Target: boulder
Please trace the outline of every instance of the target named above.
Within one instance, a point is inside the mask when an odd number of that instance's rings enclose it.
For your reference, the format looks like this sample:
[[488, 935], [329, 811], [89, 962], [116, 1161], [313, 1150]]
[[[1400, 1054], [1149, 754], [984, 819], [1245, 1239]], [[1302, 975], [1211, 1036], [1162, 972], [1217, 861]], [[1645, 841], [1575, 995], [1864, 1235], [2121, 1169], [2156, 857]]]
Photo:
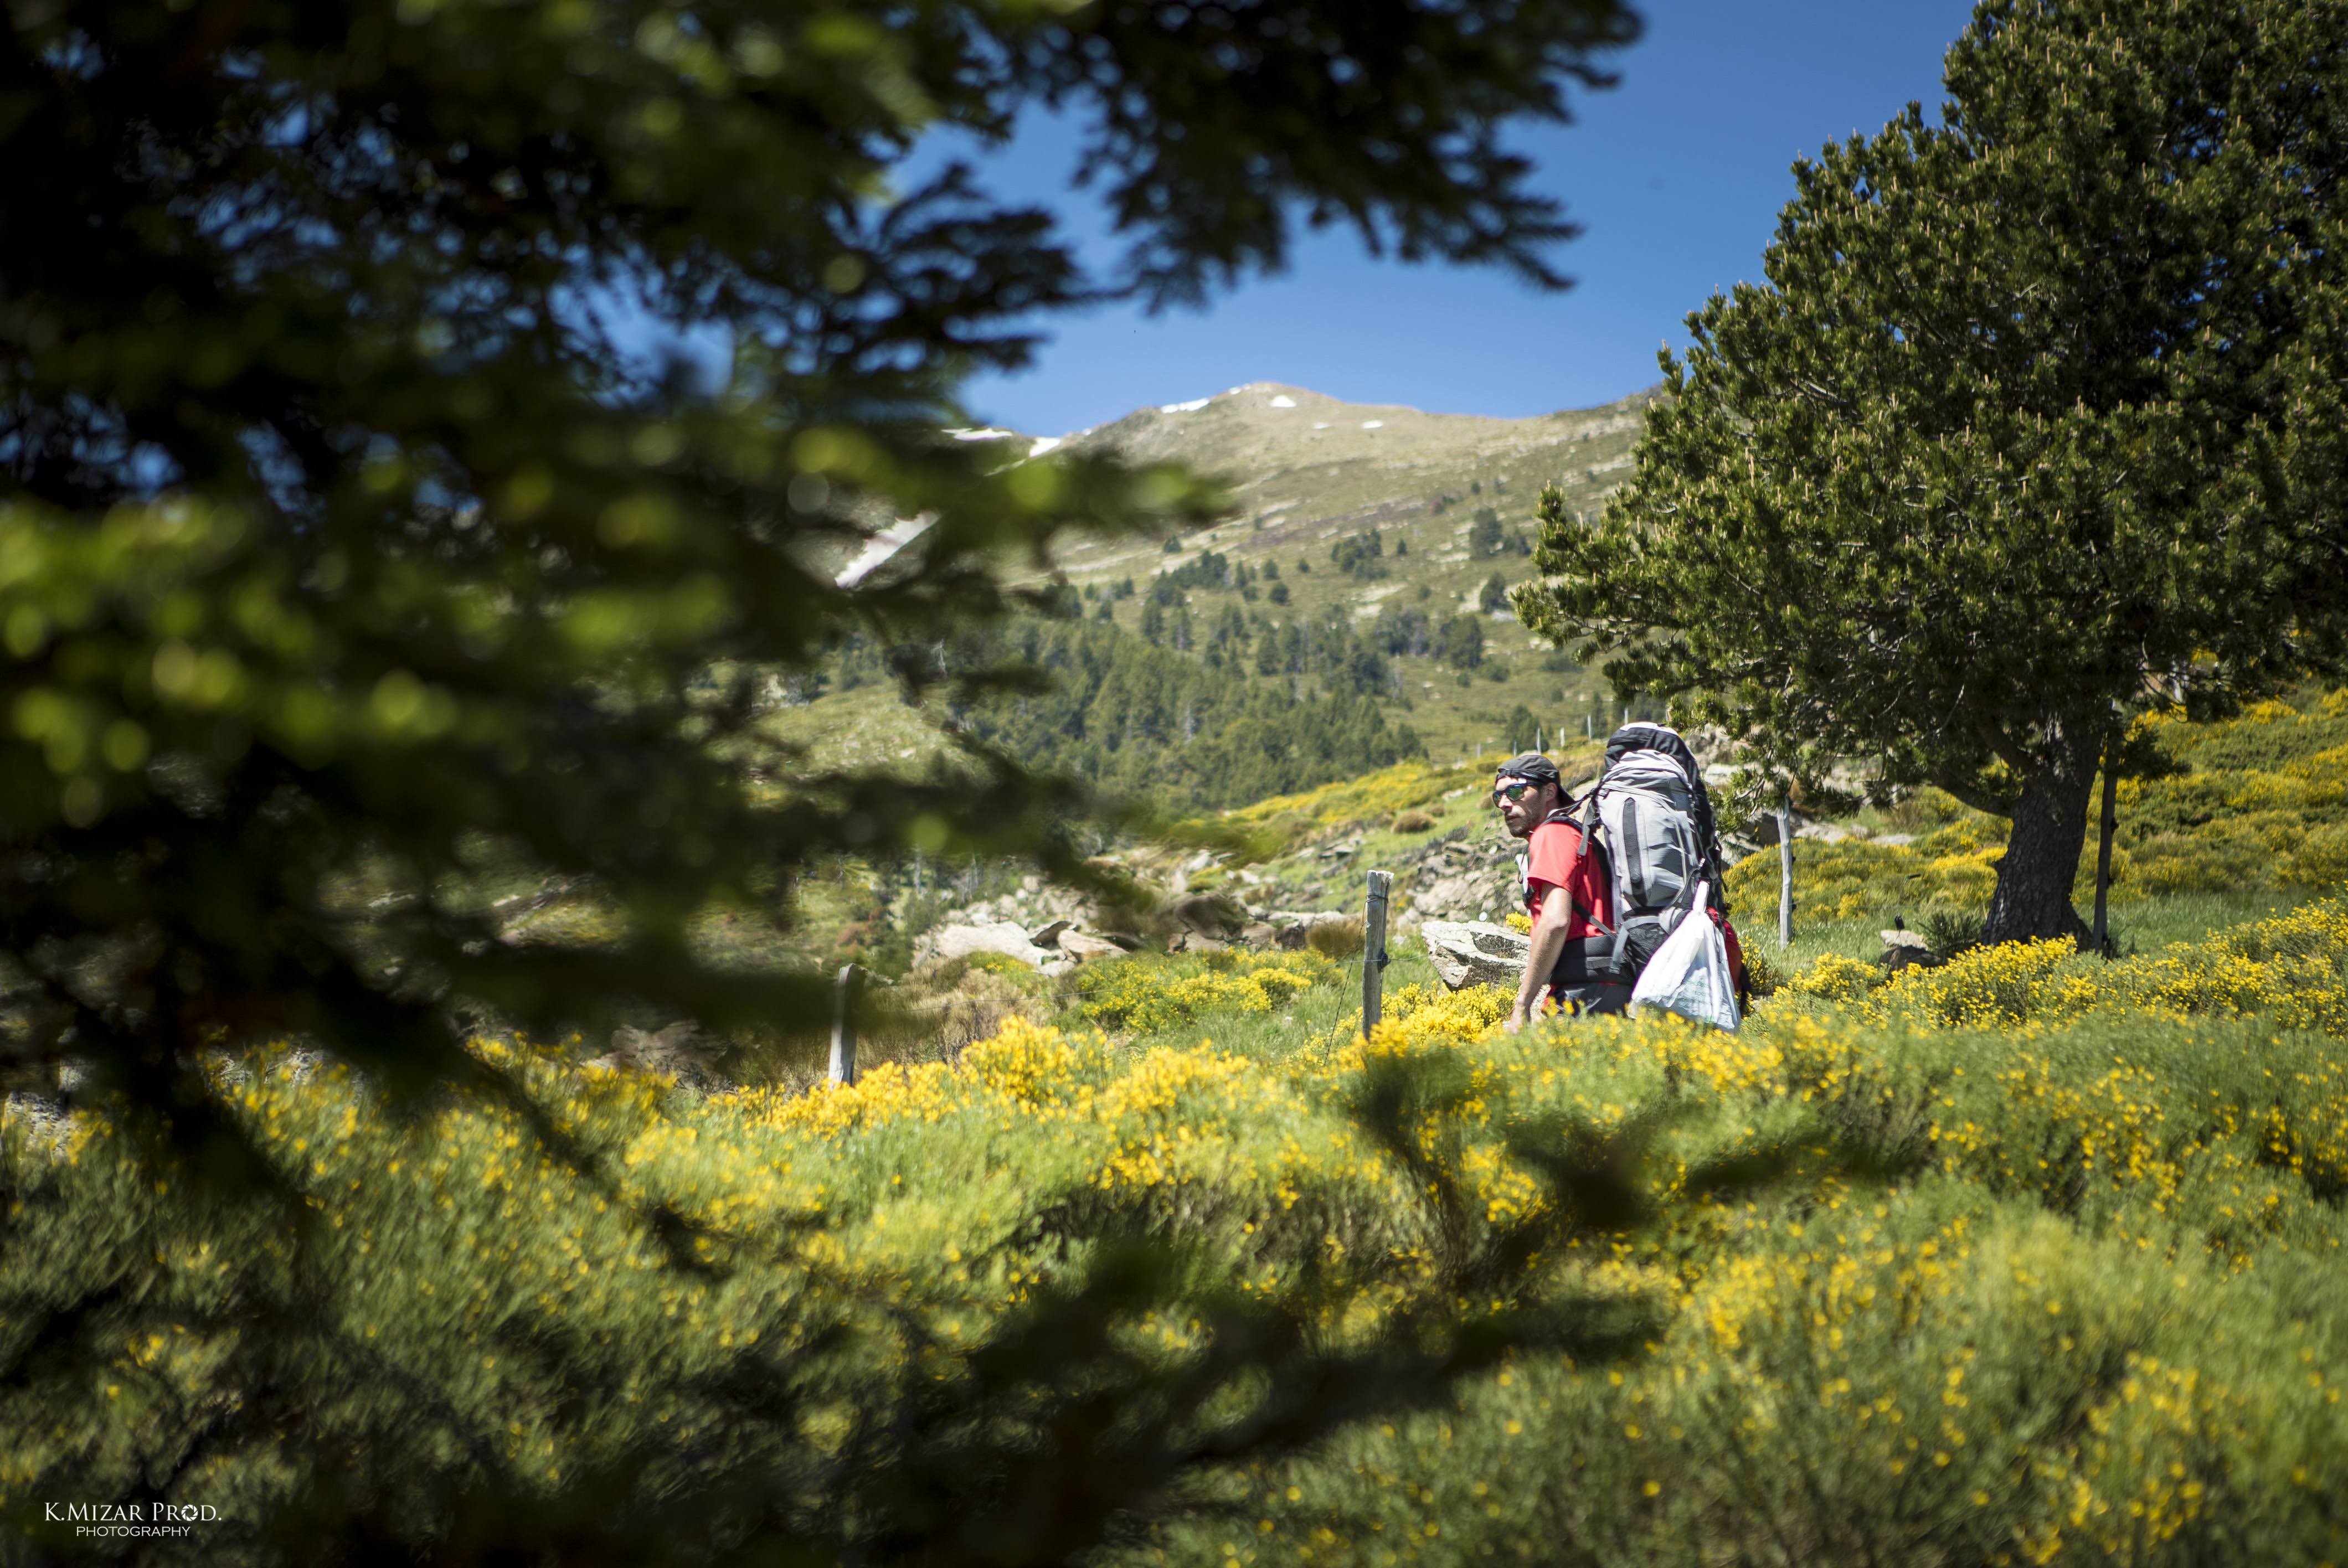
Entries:
[[1463, 912], [1481, 907], [1490, 894], [1491, 878], [1469, 875], [1455, 875], [1440, 878], [1415, 897], [1414, 902], [1428, 913], [1437, 915]]
[[1254, 920], [1243, 927], [1239, 935], [1240, 943], [1253, 948], [1262, 948], [1272, 945], [1276, 936], [1274, 927], [1262, 920]]
[[1123, 956], [1127, 949], [1117, 942], [1072, 930], [1064, 930], [1057, 935], [1056, 941], [1060, 952], [1079, 961]]
[[1295, 925], [1306, 928], [1322, 923], [1341, 921], [1350, 917], [1345, 912], [1337, 910], [1300, 911], [1295, 910], [1272, 910], [1263, 917], [1275, 926]]
[[1234, 933], [1247, 922], [1247, 911], [1237, 901], [1224, 895], [1210, 893], [1189, 896], [1177, 900], [1169, 911], [1183, 928], [1197, 935], [1220, 938]]
[[923, 937], [916, 947], [916, 959], [948, 960], [983, 952], [1000, 953], [1038, 968], [1059, 954], [1057, 950], [1036, 948], [1025, 928], [1012, 922], [982, 924], [959, 924], [942, 927]]
[[1473, 985], [1496, 985], [1513, 989], [1520, 983], [1529, 950], [1529, 938], [1502, 925], [1479, 922], [1427, 921], [1418, 930], [1438, 975], [1447, 988], [1455, 990]]

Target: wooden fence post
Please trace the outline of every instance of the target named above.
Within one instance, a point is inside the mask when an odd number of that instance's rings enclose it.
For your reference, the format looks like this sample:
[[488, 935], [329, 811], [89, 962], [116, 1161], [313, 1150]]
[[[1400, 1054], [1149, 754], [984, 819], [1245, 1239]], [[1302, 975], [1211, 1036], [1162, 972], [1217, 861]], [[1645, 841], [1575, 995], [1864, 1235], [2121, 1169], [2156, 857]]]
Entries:
[[1392, 878], [1388, 872], [1373, 870], [1367, 874], [1368, 886], [1364, 954], [1364, 992], [1363, 1028], [1365, 1040], [1382, 1018], [1383, 971], [1389, 960], [1386, 950], [1387, 911]]
[[859, 975], [859, 966], [850, 962], [838, 971], [835, 991], [835, 1010], [828, 1078], [834, 1082], [852, 1085], [857, 1079], [852, 996]]
[[2124, 737], [2117, 732], [2106, 742], [2104, 762], [2092, 939], [2096, 952], [2101, 957], [2108, 957], [2107, 895], [2111, 881], [2112, 862], [2116, 819], [2116, 796], [2120, 752]]
[[1793, 888], [1792, 830], [1789, 794], [1781, 794], [1781, 802], [1776, 813], [1781, 876], [1778, 936], [1781, 949], [1790, 947], [1792, 933]]

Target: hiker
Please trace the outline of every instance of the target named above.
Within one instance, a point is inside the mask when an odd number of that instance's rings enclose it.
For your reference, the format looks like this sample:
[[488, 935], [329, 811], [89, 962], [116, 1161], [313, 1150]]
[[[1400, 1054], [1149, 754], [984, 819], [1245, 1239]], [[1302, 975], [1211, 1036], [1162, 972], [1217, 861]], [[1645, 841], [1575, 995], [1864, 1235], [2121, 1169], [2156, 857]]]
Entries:
[[1528, 842], [1523, 865], [1525, 906], [1532, 922], [1530, 952], [1519, 991], [1504, 1028], [1514, 1033], [1536, 1016], [1544, 992], [1570, 1015], [1620, 1013], [1632, 996], [1629, 979], [1615, 973], [1615, 941], [1611, 927], [1608, 879], [1603, 856], [1582, 854], [1582, 829], [1565, 809], [1560, 773], [1549, 757], [1526, 752], [1498, 765], [1492, 795], [1511, 835]]

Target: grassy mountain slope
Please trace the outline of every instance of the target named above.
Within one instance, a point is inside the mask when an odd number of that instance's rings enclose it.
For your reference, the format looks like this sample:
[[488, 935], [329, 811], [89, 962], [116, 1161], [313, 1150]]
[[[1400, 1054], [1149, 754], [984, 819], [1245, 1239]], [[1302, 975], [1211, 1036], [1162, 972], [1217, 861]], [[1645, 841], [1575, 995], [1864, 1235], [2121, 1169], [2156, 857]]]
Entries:
[[[1529, 537], [1540, 487], [1559, 483], [1576, 509], [1593, 509], [1626, 472], [1650, 394], [1592, 409], [1515, 420], [1424, 413], [1406, 407], [1349, 404], [1300, 388], [1259, 383], [1203, 400], [1142, 411], [1063, 440], [1006, 436], [1005, 452], [1114, 448], [1138, 461], [1175, 460], [1226, 478], [1234, 500], [1231, 519], [1159, 546], [1120, 541], [1077, 542], [1060, 563], [1093, 618], [1106, 597], [1116, 626], [1140, 633], [1153, 578], [1215, 556], [1256, 581], [1184, 589], [1197, 641], [1234, 608], [1257, 628], [1337, 619], [1368, 632], [1383, 610], [1415, 608], [1432, 626], [1465, 615], [1484, 630], [1484, 659], [1470, 675], [1434, 649], [1400, 654], [1383, 698], [1391, 722], [1415, 729], [1434, 761], [1515, 750], [1531, 743], [1528, 713], [1552, 743], [1560, 731], [1605, 730], [1611, 694], [1601, 678], [1534, 644], [1506, 613], [1488, 613], [1478, 600], [1492, 578], [1512, 585], [1530, 571], [1519, 544]], [[834, 691], [780, 716], [779, 726], [834, 762], [920, 761], [936, 747], [935, 734], [881, 682]], [[1330, 558], [1333, 548], [1375, 529], [1380, 552], [1367, 570], [1347, 574]], [[1309, 676], [1297, 691], [1327, 690], [1327, 682]], [[1470, 538], [1488, 512], [1483, 549]], [[1132, 597], [1111, 597], [1125, 579], [1136, 584]], [[1251, 666], [1231, 679], [1262, 680]]]
[[[1623, 478], [1653, 393], [1593, 408], [1517, 420], [1433, 414], [1399, 406], [1347, 404], [1302, 388], [1259, 382], [1201, 401], [1144, 410], [1070, 439], [1070, 446], [1115, 448], [1139, 461], [1175, 460], [1231, 479], [1237, 510], [1231, 521], [1184, 537], [1175, 555], [1127, 545], [1078, 545], [1063, 562], [1078, 588], [1148, 576], [1211, 549], [1240, 564], [1277, 563], [1296, 613], [1340, 607], [1365, 620], [1388, 602], [1420, 603], [1429, 614], [1476, 610], [1478, 590], [1496, 571], [1511, 584], [1530, 574], [1529, 561], [1513, 552], [1478, 557], [1468, 546], [1478, 511], [1489, 507], [1506, 529], [1529, 537], [1540, 487], [1558, 483], [1576, 510], [1591, 510]], [[1432, 757], [1530, 743], [1508, 733], [1501, 717], [1521, 703], [1548, 723], [1575, 726], [1609, 699], [1600, 676], [1542, 667], [1540, 649], [1507, 617], [1488, 620], [1493, 671], [1461, 688], [1457, 671], [1430, 657], [1406, 657], [1404, 689]], [[1375, 528], [1380, 532], [1385, 577], [1364, 579], [1333, 569], [1332, 544]], [[1119, 625], [1138, 626], [1141, 606], [1131, 599], [1115, 606]]]

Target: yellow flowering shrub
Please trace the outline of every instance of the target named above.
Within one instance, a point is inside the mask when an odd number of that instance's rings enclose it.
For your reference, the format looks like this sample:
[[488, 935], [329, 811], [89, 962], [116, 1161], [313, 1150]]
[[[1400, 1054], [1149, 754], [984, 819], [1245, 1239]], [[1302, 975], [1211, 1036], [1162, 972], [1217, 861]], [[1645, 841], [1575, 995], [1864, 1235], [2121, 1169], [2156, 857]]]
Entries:
[[1859, 1000], [1886, 979], [1885, 972], [1874, 965], [1830, 952], [1788, 978], [1779, 989], [1789, 996], [1837, 1002]]
[[1336, 782], [1298, 794], [1273, 797], [1219, 814], [1221, 822], [1244, 827], [1266, 827], [1284, 823], [1300, 827], [1323, 827], [1365, 818], [1389, 818], [1399, 812], [1431, 804], [1452, 788], [1488, 781], [1489, 768], [1477, 763], [1440, 764], [1420, 760], [1403, 763], [1354, 779]]
[[1286, 1005], [1303, 991], [1335, 976], [1337, 964], [1318, 953], [1307, 950], [1270, 953], [1229, 952], [1186, 963], [1171, 964], [1151, 958], [1107, 961], [1077, 970], [1076, 981], [1085, 1016], [1112, 1027], [1153, 1031], [1173, 1027], [1213, 1007], [1234, 1007], [1245, 1011], [1268, 1012]]
[[1890, 978], [1876, 966], [1829, 953], [1791, 978], [1782, 990], [1793, 1004], [1845, 1004], [1874, 1021], [1907, 1016], [1948, 1025], [1988, 1027], [2107, 1015], [2268, 1017], [2282, 1027], [2348, 1036], [2348, 904], [2326, 900], [2190, 943], [2174, 944], [2159, 952], [2107, 963], [2080, 955], [2068, 939], [1993, 945], [1968, 949], [1942, 967], [1911, 967]]
[[[2051, 944], [1986, 949], [1890, 979], [1822, 964], [1729, 1034], [1667, 1019], [1550, 1020], [1509, 1035], [1501, 990], [1397, 985], [1369, 1040], [1354, 1022], [1268, 1054], [1220, 1048], [1184, 1021], [1209, 1007], [1269, 1013], [1335, 969], [1308, 955], [1129, 960], [1077, 995], [1128, 1033], [1012, 1020], [950, 1063], [883, 1064], [854, 1084], [679, 1097], [662, 1081], [484, 1043], [536, 1110], [470, 1091], [403, 1122], [344, 1071], [265, 1053], [222, 1061], [216, 1089], [299, 1194], [303, 1228], [263, 1203], [227, 1218], [152, 1188], [131, 1132], [99, 1115], [0, 1114], [0, 1304], [111, 1292], [106, 1339], [0, 1393], [0, 1510], [62, 1485], [133, 1489], [204, 1414], [248, 1409], [304, 1434], [304, 1453], [211, 1460], [206, 1483], [264, 1519], [309, 1454], [366, 1449], [402, 1475], [444, 1476], [490, 1455], [543, 1502], [609, 1511], [632, 1486], [685, 1496], [747, 1449], [828, 1455], [861, 1418], [943, 1397], [963, 1363], [1082, 1273], [1102, 1215], [1241, 1300], [1282, 1304], [1309, 1346], [1391, 1350], [1435, 1279], [1518, 1340], [1433, 1403], [1351, 1427], [1306, 1452], [1217, 1470], [1102, 1563], [1550, 1562], [1568, 1539], [1606, 1562], [1886, 1561], [2178, 1563], [2348, 1561], [2336, 1499], [2348, 1493], [2348, 911], [2335, 902], [2219, 933], [2189, 948], [2106, 965]], [[1170, 1297], [1116, 1319], [1086, 1343], [1173, 1368], [1215, 1346], [1225, 1318]], [[766, 1388], [808, 1356], [827, 1368], [788, 1423], [726, 1390]], [[297, 1279], [305, 1315], [273, 1338], [245, 1332], [256, 1302], [281, 1315]], [[550, 1132], [591, 1152], [584, 1166], [551, 1153]], [[1575, 1326], [1570, 1350], [1540, 1337], [1549, 1323]], [[1530, 1296], [1499, 1267], [1522, 1255]], [[1587, 1210], [1604, 1224], [1539, 1228]]]
[[2086, 982], [2075, 974], [2058, 974], [2077, 953], [2076, 945], [2067, 939], [2006, 943], [1971, 948], [1941, 968], [1908, 968], [1873, 999], [1878, 1011], [1910, 1010], [1949, 1024], [1981, 1026], [2017, 1023], [2044, 1010], [2077, 1011], [2094, 1004], [2095, 992], [2076, 989]]

